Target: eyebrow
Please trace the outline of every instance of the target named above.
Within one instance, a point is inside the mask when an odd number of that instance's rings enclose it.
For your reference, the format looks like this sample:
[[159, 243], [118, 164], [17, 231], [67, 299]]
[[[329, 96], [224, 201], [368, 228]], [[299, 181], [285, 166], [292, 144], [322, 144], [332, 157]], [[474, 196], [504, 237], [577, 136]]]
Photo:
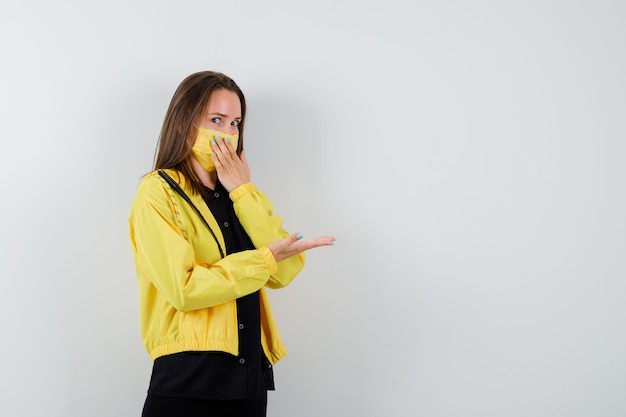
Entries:
[[[224, 114], [219, 113], [215, 113], [215, 112], [213, 113], [209, 113], [209, 116], [215, 115], [219, 116], [223, 118], [227, 118], [228, 116]], [[242, 118], [240, 115], [239, 117], [235, 117], [234, 119], [242, 119]]]

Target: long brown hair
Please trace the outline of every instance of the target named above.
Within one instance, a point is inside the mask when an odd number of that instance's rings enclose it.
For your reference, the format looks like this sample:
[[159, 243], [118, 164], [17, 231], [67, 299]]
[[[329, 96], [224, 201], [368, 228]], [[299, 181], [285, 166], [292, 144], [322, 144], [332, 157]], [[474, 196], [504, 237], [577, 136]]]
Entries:
[[205, 71], [191, 74], [183, 80], [176, 90], [169, 105], [160, 134], [155, 155], [154, 169], [172, 169], [181, 173], [189, 182], [194, 192], [201, 194], [205, 192], [200, 180], [192, 168], [191, 159], [191, 150], [197, 135], [197, 130], [195, 126], [206, 110], [212, 93], [217, 90], [223, 89], [235, 93], [239, 98], [241, 106], [241, 120], [238, 125], [239, 135], [237, 154], [240, 154], [243, 149], [244, 137], [244, 126], [246, 111], [246, 106], [244, 94], [235, 82], [229, 77], [221, 73], [210, 71]]

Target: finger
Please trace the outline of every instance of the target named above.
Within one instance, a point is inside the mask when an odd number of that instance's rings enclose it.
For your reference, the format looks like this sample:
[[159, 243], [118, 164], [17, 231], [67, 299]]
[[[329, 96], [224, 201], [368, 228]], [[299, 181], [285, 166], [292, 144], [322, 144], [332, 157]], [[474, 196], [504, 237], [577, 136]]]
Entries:
[[220, 148], [223, 154], [231, 159], [237, 158], [236, 151], [234, 148], [232, 143], [228, 137], [225, 138], [221, 138], [221, 139], [217, 141]]
[[221, 150], [219, 147], [217, 138], [218, 136], [215, 137], [215, 138], [211, 140], [211, 147], [214, 154], [221, 154]]
[[229, 154], [233, 157], [237, 156], [236, 155], [236, 149], [234, 148], [234, 144], [231, 142], [229, 138], [225, 138], [224, 141], [223, 141], [226, 147]]
[[214, 151], [220, 158], [225, 158], [229, 155], [227, 147], [226, 148], [224, 141], [219, 137], [221, 136], [216, 135], [214, 141], [213, 139], [211, 143]]
[[320, 243], [324, 245], [331, 245], [335, 243], [336, 242], [336, 238], [333, 236], [321, 236], [317, 238], [319, 242]]
[[216, 167], [216, 169], [220, 170], [222, 168], [222, 164], [218, 156], [214, 150], [211, 154], [212, 159], [214, 164]]
[[328, 246], [333, 245], [336, 241], [336, 239], [332, 236], [319, 236], [321, 237], [313, 238], [309, 239], [303, 242], [303, 246], [304, 244], [308, 249], [323, 246]]
[[291, 246], [295, 243], [302, 239], [303, 234], [299, 233], [294, 233], [281, 240], [276, 242], [281, 249], [285, 249]]
[[306, 246], [306, 243], [302, 244], [300, 243], [305, 242], [307, 242], [302, 240], [303, 236], [301, 233], [294, 233], [282, 240], [282, 244], [281, 247], [287, 250], [291, 250], [295, 249], [299, 251], [301, 251], [301, 248], [300, 250], [296, 249], [298, 246], [302, 246]]

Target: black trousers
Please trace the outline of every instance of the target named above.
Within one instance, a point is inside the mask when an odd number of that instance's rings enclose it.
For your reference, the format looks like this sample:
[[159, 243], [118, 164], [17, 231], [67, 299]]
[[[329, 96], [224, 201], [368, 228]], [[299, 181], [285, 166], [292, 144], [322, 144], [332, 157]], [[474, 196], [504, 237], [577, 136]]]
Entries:
[[210, 400], [169, 397], [152, 394], [148, 394], [143, 410], [142, 417], [177, 417], [181, 416], [190, 417], [265, 417], [267, 406], [267, 394], [262, 398], [254, 400]]

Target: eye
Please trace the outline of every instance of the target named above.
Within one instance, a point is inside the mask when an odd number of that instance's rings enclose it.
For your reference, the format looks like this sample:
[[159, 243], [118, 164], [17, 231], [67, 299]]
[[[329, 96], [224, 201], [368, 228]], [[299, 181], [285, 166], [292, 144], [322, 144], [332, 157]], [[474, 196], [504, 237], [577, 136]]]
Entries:
[[238, 127], [240, 123], [240, 121], [238, 120], [234, 120], [231, 122], [231, 126], [233, 126]]
[[215, 124], [220, 124], [221, 122], [221, 118], [219, 117], [215, 117], [211, 119], [211, 122]]

